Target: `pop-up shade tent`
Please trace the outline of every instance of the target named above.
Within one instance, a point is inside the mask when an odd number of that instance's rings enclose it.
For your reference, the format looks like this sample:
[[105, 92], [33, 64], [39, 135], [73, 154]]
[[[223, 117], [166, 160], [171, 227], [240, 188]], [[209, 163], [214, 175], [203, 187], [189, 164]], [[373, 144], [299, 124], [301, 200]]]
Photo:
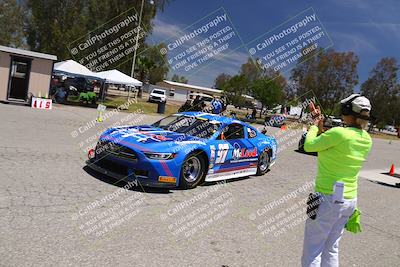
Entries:
[[65, 74], [70, 76], [77, 77], [83, 76], [95, 79], [103, 79], [102, 77], [98, 75], [98, 73], [90, 71], [89, 69], [73, 60], [67, 60], [65, 61], [59, 62], [54, 64], [54, 72], [57, 73]]
[[143, 83], [142, 82], [127, 75], [117, 70], [107, 70], [109, 71], [105, 71], [96, 73], [98, 76], [105, 80], [106, 83], [119, 84], [131, 86], [136, 86], [140, 87]]

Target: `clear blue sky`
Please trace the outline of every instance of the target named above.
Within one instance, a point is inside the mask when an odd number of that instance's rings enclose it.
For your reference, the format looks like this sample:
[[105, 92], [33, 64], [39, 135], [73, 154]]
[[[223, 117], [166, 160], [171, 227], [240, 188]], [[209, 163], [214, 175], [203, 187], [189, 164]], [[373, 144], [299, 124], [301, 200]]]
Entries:
[[[381, 58], [389, 56], [394, 57], [400, 60], [399, 50], [400, 38], [400, 1], [396, 0], [326, 0], [322, 1], [288, 0], [251, 0], [247, 1], [235, 0], [174, 0], [166, 7], [163, 13], [159, 12], [154, 21], [154, 30], [151, 37], [154, 42], [166, 40], [176, 35], [179, 31], [184, 32], [188, 26], [221, 7], [226, 10], [232, 22], [244, 43], [247, 43], [267, 32], [309, 7], [313, 7], [319, 19], [325, 27], [333, 42], [333, 48], [338, 51], [354, 51], [360, 60], [358, 67], [359, 79], [359, 84], [356, 88], [357, 91], [360, 84], [366, 80], [370, 71]], [[190, 83], [205, 86], [212, 86], [215, 77], [223, 71], [234, 75], [239, 69], [241, 64], [245, 62], [248, 55], [247, 50], [243, 48], [235, 51], [224, 60], [219, 60], [188, 76]]]

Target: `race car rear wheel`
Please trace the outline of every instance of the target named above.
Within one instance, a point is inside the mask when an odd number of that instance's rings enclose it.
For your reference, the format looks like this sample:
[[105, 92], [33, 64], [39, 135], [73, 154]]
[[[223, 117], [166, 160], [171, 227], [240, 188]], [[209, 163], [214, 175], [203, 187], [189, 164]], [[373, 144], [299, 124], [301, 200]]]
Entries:
[[268, 170], [269, 169], [270, 161], [269, 150], [267, 149], [265, 149], [259, 156], [257, 168], [257, 175], [261, 175], [265, 174]]
[[180, 183], [181, 187], [185, 189], [192, 188], [196, 187], [202, 180], [205, 174], [205, 160], [203, 156], [199, 153], [197, 152], [193, 152], [186, 158], [182, 165], [180, 179]]

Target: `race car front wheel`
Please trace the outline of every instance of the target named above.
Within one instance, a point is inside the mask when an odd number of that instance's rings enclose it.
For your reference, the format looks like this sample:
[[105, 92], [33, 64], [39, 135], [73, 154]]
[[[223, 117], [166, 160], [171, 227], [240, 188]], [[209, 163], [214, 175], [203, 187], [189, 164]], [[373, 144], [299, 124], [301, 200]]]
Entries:
[[265, 149], [259, 156], [257, 168], [257, 175], [262, 175], [266, 173], [268, 171], [270, 162], [269, 150], [267, 149]]
[[203, 156], [201, 154], [194, 152], [189, 155], [185, 160], [182, 165], [180, 181], [180, 184], [182, 188], [187, 189], [196, 187], [201, 181], [203, 179], [205, 172], [205, 160]]

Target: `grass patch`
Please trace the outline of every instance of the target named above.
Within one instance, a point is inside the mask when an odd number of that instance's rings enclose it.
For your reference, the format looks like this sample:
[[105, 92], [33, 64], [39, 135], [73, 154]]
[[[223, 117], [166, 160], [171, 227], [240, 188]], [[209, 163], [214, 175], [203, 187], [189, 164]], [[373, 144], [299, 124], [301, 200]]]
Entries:
[[397, 135], [392, 135], [384, 133], [375, 132], [371, 132], [370, 135], [373, 138], [378, 138], [388, 140], [400, 140], [400, 138], [397, 137]]
[[[122, 105], [127, 102], [127, 97], [121, 96], [107, 96], [104, 102], [98, 101], [96, 105], [93, 105], [84, 103], [80, 103], [77, 96], [68, 96], [68, 104], [81, 106], [88, 107], [96, 108], [97, 104], [101, 104], [105, 105], [109, 109], [113, 109], [118, 107]], [[148, 102], [144, 99], [138, 99], [138, 103], [132, 103], [128, 108], [128, 110], [120, 110], [123, 112], [134, 112], [140, 109], [143, 113], [148, 114], [157, 114], [157, 110], [158, 104], [156, 103], [152, 103]], [[165, 109], [165, 115], [170, 115], [178, 112], [179, 105], [173, 104], [167, 102]]]

